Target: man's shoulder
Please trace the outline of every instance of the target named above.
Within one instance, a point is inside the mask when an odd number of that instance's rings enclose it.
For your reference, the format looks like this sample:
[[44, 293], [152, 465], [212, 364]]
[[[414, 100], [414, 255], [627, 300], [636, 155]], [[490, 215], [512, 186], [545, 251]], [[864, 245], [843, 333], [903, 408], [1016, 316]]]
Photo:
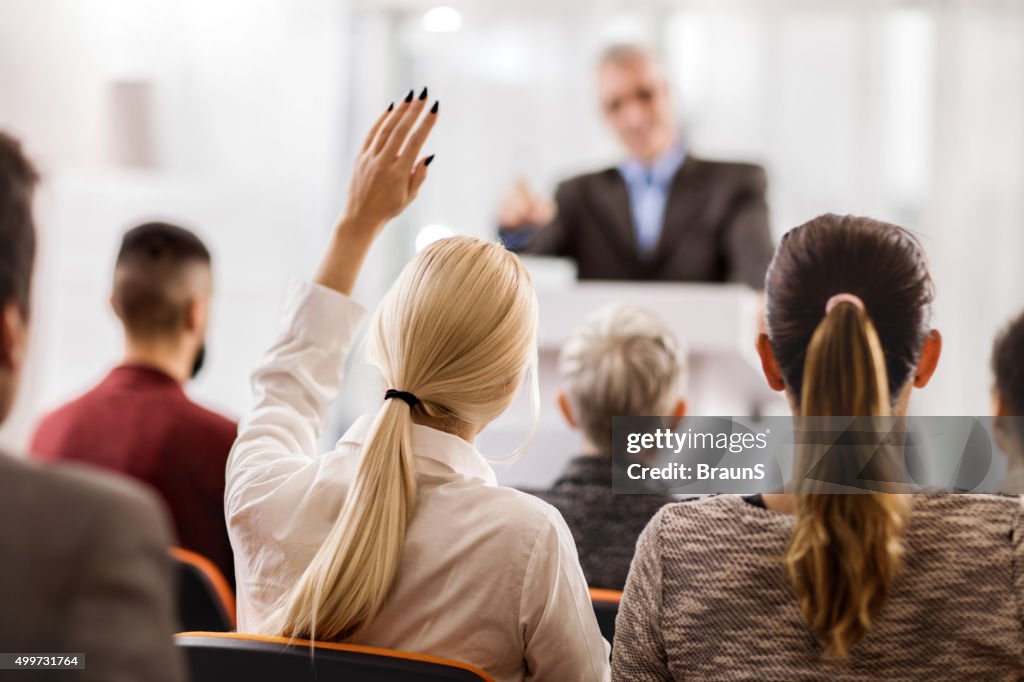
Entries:
[[45, 413], [39, 421], [37, 428], [48, 427], [65, 424], [69, 421], [81, 418], [89, 419], [94, 403], [104, 399], [101, 382], [78, 394]]
[[200, 424], [209, 428], [213, 428], [222, 431], [228, 431], [235, 432], [237, 429], [237, 422], [229, 418], [221, 413], [189, 399], [183, 408], [194, 419]]
[[51, 519], [53, 524], [75, 526], [78, 531], [84, 530], [81, 525], [94, 523], [106, 526], [120, 526], [124, 520], [147, 531], [163, 524], [163, 512], [157, 500], [143, 487], [123, 477], [112, 475], [87, 466], [68, 463], [45, 465], [0, 454], [0, 497], [15, 508], [9, 510], [28, 533], [34, 524], [45, 526]]
[[719, 182], [729, 182], [735, 184], [752, 185], [762, 187], [766, 184], [767, 176], [765, 169], [760, 165], [748, 162], [719, 160], [689, 155], [684, 163], [690, 167], [695, 175], [704, 176]]
[[198, 434], [207, 438], [233, 443], [237, 435], [237, 422], [212, 409], [206, 407], [188, 398], [181, 402], [180, 408], [181, 426], [191, 435]]
[[[684, 160], [681, 170], [685, 168], [688, 173], [721, 182], [762, 186], [766, 183], [767, 174], [762, 165], [749, 162], [711, 159], [689, 153]], [[612, 184], [624, 182], [617, 166], [610, 166], [598, 170], [574, 175], [562, 181], [558, 186], [558, 193], [573, 194], [603, 189]]]

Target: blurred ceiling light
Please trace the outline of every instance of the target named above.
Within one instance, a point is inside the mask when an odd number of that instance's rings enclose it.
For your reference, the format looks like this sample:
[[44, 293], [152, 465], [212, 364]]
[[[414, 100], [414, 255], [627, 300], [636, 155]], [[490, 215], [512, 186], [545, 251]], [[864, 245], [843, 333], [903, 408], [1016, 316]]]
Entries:
[[430, 244], [441, 239], [453, 236], [453, 231], [444, 225], [436, 224], [430, 224], [425, 226], [420, 230], [415, 239], [415, 247], [417, 252], [421, 251]]
[[422, 25], [425, 31], [434, 33], [441, 32], [454, 32], [459, 30], [462, 24], [462, 17], [459, 11], [452, 7], [448, 6], [438, 6], [430, 9], [423, 16], [422, 21]]

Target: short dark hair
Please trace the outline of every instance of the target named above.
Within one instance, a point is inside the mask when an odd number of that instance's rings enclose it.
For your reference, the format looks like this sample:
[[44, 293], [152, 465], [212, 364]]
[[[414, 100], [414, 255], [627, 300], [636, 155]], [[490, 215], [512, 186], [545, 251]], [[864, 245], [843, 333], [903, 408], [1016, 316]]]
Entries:
[[1002, 330], [995, 340], [992, 356], [992, 367], [995, 377], [996, 391], [1015, 417], [1024, 417], [1024, 313], [1021, 313]]
[[19, 305], [23, 314], [27, 316], [29, 311], [30, 286], [35, 253], [35, 228], [32, 209], [34, 189], [39, 177], [32, 164], [24, 154], [18, 140], [0, 130], [0, 305], [13, 299]]
[[113, 303], [129, 334], [137, 336], [158, 336], [174, 332], [180, 324], [184, 310], [182, 300], [178, 290], [189, 266], [197, 264], [211, 265], [211, 254], [198, 235], [182, 227], [163, 222], [147, 222], [131, 229], [124, 235], [116, 263]]

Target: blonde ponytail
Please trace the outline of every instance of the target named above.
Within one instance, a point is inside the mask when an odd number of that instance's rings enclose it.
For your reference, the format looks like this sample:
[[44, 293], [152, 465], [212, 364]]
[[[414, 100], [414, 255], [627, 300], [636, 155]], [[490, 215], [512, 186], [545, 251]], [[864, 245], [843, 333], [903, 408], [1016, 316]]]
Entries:
[[[797, 493], [795, 528], [784, 559], [805, 620], [811, 630], [821, 638], [826, 656], [844, 657], [866, 633], [884, 603], [901, 561], [900, 541], [909, 515], [909, 503], [904, 495], [881, 493]], [[885, 359], [875, 327], [857, 298], [849, 297], [829, 310], [814, 332], [804, 363], [800, 411], [801, 417], [858, 416], [887, 416], [891, 412]], [[830, 461], [823, 464], [845, 474], [849, 474], [850, 462]]]
[[410, 407], [399, 400], [387, 400], [380, 408], [368, 435], [354, 481], [336, 522], [293, 591], [291, 601], [282, 612], [280, 625], [274, 626], [275, 634], [320, 640], [345, 640], [357, 633], [379, 611], [396, 575], [402, 551], [407, 520], [415, 503], [416, 492], [415, 469], [409, 442], [411, 421]]
[[[374, 620], [386, 601], [399, 572], [407, 523], [416, 505], [415, 461], [410, 447], [413, 417], [444, 427], [483, 426], [503, 412], [512, 401], [527, 371], [536, 369], [537, 302], [528, 274], [517, 257], [498, 244], [457, 236], [432, 243], [407, 265], [376, 311], [367, 340], [370, 360], [380, 369], [389, 388], [414, 394], [419, 401], [414, 407], [399, 399], [384, 400], [365, 442], [356, 475], [337, 520], [304, 573], [267, 626], [268, 633], [313, 639], [340, 641], [350, 640]], [[536, 411], [536, 384], [531, 397]]]

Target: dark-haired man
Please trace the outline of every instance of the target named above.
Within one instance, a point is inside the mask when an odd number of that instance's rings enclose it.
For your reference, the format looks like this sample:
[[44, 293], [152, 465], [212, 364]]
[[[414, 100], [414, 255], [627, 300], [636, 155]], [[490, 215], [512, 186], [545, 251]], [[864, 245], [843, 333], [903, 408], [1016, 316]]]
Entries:
[[212, 560], [233, 581], [233, 561], [223, 513], [225, 463], [236, 434], [236, 423], [189, 400], [182, 387], [201, 367], [212, 287], [211, 255], [202, 241], [191, 231], [165, 223], [145, 223], [125, 233], [117, 260], [111, 303], [125, 330], [125, 360], [93, 389], [45, 417], [38, 426], [31, 449], [42, 460], [75, 460], [117, 471], [152, 486], [166, 502], [175, 525], [179, 544]]
[[[183, 678], [183, 665], [171, 639], [175, 624], [172, 571], [167, 549], [170, 538], [166, 518], [158, 502], [146, 490], [126, 480], [74, 466], [45, 467], [0, 454], [0, 648], [5, 652], [68, 654], [68, 663], [85, 669], [79, 679], [122, 681], [175, 682]], [[17, 391], [27, 344], [30, 283], [36, 246], [31, 197], [38, 177], [16, 140], [0, 132], [0, 423], [7, 416]], [[51, 673], [35, 673], [50, 679]], [[59, 677], [76, 673], [52, 673]]]

